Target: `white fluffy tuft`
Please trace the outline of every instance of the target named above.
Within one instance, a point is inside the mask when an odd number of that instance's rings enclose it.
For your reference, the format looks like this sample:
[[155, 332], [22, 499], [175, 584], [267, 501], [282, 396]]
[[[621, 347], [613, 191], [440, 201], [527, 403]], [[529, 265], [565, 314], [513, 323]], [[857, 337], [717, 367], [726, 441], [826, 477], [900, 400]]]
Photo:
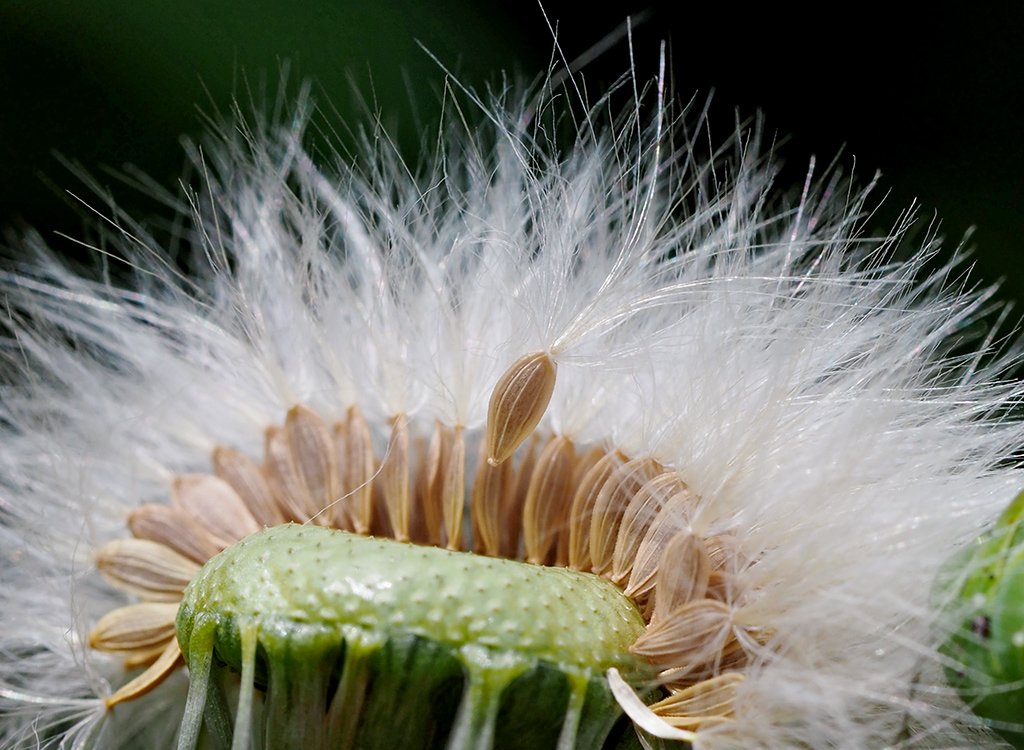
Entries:
[[171, 742], [183, 692], [167, 685], [145, 701], [117, 707], [125, 726], [115, 732], [97, 700], [124, 680], [118, 663], [83, 647], [83, 632], [121, 599], [92, 572], [91, 549], [122, 534], [127, 511], [143, 502], [163, 502], [174, 473], [207, 470], [211, 448], [221, 443], [260, 456], [263, 430], [299, 401], [331, 419], [358, 403], [385, 444], [388, 417], [403, 411], [422, 435], [436, 420], [464, 424], [475, 441], [485, 421], [489, 391], [506, 367], [526, 352], [546, 350], [559, 362], [559, 380], [544, 425], [573, 438], [655, 458], [679, 471], [700, 497], [698, 531], [735, 528], [752, 566], [743, 571], [736, 620], [773, 629], [776, 636], [740, 691], [736, 722], [701, 733], [700, 748], [780, 748], [981, 747], [998, 741], [971, 725], [967, 711], [944, 685], [929, 591], [938, 568], [992, 519], [1020, 488], [1024, 429], [1011, 413], [1024, 389], [1004, 375], [1015, 361], [980, 333], [986, 295], [967, 290], [955, 266], [936, 263], [934, 241], [897, 263], [912, 217], [881, 239], [864, 235], [866, 195], [832, 173], [813, 177], [796, 200], [777, 190], [756, 130], [739, 132], [721, 152], [703, 158], [682, 121], [641, 128], [637, 114], [602, 124], [596, 107], [567, 149], [549, 141], [551, 102], [507, 96], [486, 104], [482, 126], [449, 129], [439, 152], [416, 175], [371, 137], [356, 162], [317, 166], [303, 148], [304, 107], [286, 126], [238, 122], [202, 152], [203, 186], [176, 198], [177, 241], [193, 270], [182, 278], [146, 229], [113, 212], [103, 246], [135, 269], [129, 287], [76, 276], [33, 235], [19, 248], [23, 262], [0, 275], [0, 298], [9, 333], [0, 350], [4, 372], [0, 426], [0, 740], [4, 747], [138, 746]]

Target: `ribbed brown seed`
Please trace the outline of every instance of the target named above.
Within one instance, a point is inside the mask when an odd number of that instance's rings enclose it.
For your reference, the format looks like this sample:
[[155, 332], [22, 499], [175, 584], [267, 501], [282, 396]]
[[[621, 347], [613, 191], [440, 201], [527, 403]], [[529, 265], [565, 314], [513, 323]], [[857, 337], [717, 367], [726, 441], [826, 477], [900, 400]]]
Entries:
[[734, 703], [739, 686], [744, 682], [744, 676], [737, 672], [728, 672], [685, 688], [651, 705], [651, 710], [674, 727], [686, 729], [696, 729], [707, 725], [710, 720], [720, 719], [732, 716], [734, 712]]
[[633, 459], [614, 468], [612, 475], [602, 486], [595, 501], [592, 516], [590, 538], [590, 550], [592, 570], [596, 574], [609, 576], [612, 571], [615, 546], [623, 514], [629, 503], [646, 482], [661, 472], [661, 465], [651, 459]]
[[150, 601], [180, 601], [183, 590], [199, 570], [199, 564], [158, 543], [141, 539], [120, 539], [109, 543], [97, 552], [97, 568], [115, 585], [125, 591], [139, 595]]
[[699, 667], [690, 666], [662, 671], [659, 675], [659, 680], [665, 688], [673, 692], [682, 690], [726, 672], [741, 670], [747, 666], [749, 659], [741, 644], [734, 638], [728, 638], [718, 655]]
[[90, 633], [89, 642], [91, 647], [100, 651], [129, 653], [134, 652], [146, 652], [157, 646], [163, 646], [175, 633], [175, 619], [178, 608], [178, 603], [156, 603], [148, 602], [123, 607], [113, 610], [102, 617]]
[[509, 491], [504, 494], [501, 512], [501, 555], [515, 560], [520, 557], [520, 546], [523, 518], [523, 512], [533, 472], [541, 447], [542, 438], [538, 433], [533, 433], [520, 453], [518, 469], [511, 475]]
[[217, 554], [222, 547], [208, 535], [202, 525], [194, 521], [183, 511], [166, 505], [146, 504], [131, 511], [128, 517], [128, 526], [134, 537], [159, 543], [201, 564]]
[[[555, 564], [562, 567], [570, 567], [570, 545], [573, 537], [572, 510], [575, 499], [575, 488], [578, 488], [584, 477], [595, 464], [605, 455], [605, 451], [599, 448], [592, 447], [575, 457], [570, 485], [570, 495], [567, 506], [565, 526], [559, 534]], [[589, 535], [589, 518], [586, 527], [586, 534]]]
[[380, 469], [378, 469], [377, 479], [373, 483], [371, 523], [370, 535], [380, 537], [393, 537], [394, 533], [390, 522], [389, 513], [382, 486]]
[[182, 655], [176, 638], [171, 638], [166, 647], [159, 657], [146, 671], [123, 686], [104, 701], [107, 707], [110, 708], [120, 703], [135, 699], [149, 692], [160, 684], [183, 663]]
[[465, 438], [463, 425], [457, 425], [453, 428], [451, 446], [446, 461], [442, 505], [447, 549], [462, 550], [462, 526], [465, 502]]
[[354, 405], [348, 408], [345, 421], [335, 426], [335, 446], [339, 471], [340, 491], [345, 500], [338, 504], [335, 518], [340, 528], [349, 528], [357, 533], [368, 534], [371, 528], [373, 513], [373, 484], [376, 465], [370, 428], [358, 407]]
[[694, 670], [712, 661], [720, 655], [731, 634], [731, 609], [724, 603], [709, 599], [693, 600], [675, 609], [657, 622], [650, 625], [647, 630], [629, 649], [632, 653], [646, 660], [662, 670]]
[[127, 671], [140, 667], [149, 667], [163, 654], [168, 644], [165, 642], [146, 650], [139, 650], [126, 655], [122, 663]]
[[410, 540], [410, 533], [412, 513], [412, 498], [410, 481], [409, 438], [407, 419], [403, 413], [391, 418], [392, 428], [387, 450], [380, 473], [380, 481], [383, 498], [393, 536], [398, 541], [406, 542]]
[[427, 531], [427, 521], [425, 517], [426, 505], [424, 491], [424, 485], [425, 463], [428, 451], [428, 440], [422, 435], [414, 431], [410, 435], [410, 490], [411, 498], [410, 521], [410, 540], [413, 544], [422, 545], [430, 544]]
[[259, 525], [269, 527], [281, 524], [286, 520], [262, 469], [250, 458], [238, 451], [224, 447], [217, 447], [213, 453], [213, 465], [215, 474], [226, 482], [235, 490]]
[[589, 467], [577, 482], [570, 512], [569, 529], [569, 567], [579, 570], [589, 570], [591, 566], [590, 537], [593, 520], [593, 512], [602, 488], [626, 461], [624, 456], [617, 452], [611, 452], [604, 455]]
[[298, 475], [293, 464], [287, 437], [283, 428], [271, 425], [265, 432], [264, 455], [264, 470], [268, 483], [272, 489], [277, 503], [287, 520], [305, 523], [317, 512]]
[[303, 489], [313, 523], [325, 526], [331, 525], [334, 503], [340, 498], [338, 474], [335, 458], [335, 449], [330, 430], [322, 418], [307, 407], [298, 404], [288, 412], [285, 423], [285, 433], [293, 467], [300, 485]]
[[637, 554], [645, 534], [654, 522], [669, 498], [685, 490], [685, 484], [675, 472], [665, 471], [644, 484], [629, 501], [623, 513], [613, 554], [613, 566], [611, 579], [618, 584], [624, 586], [637, 559]]
[[332, 527], [348, 531], [355, 531], [354, 515], [358, 512], [355, 506], [357, 501], [349, 481], [350, 465], [357, 466], [357, 460], [355, 456], [349, 456], [349, 448], [347, 420], [342, 420], [334, 423], [331, 429], [332, 447], [337, 473], [337, 480], [338, 500], [333, 503], [328, 515]]
[[573, 467], [575, 452], [572, 442], [563, 436], [553, 436], [544, 447], [534, 466], [523, 510], [523, 536], [527, 561], [539, 564], [547, 564], [551, 562], [557, 549], [559, 536], [566, 528], [571, 500]]
[[691, 533], [683, 531], [676, 534], [663, 549], [656, 577], [655, 604], [651, 623], [657, 623], [664, 619], [669, 613], [690, 601], [704, 598], [707, 592], [711, 573], [711, 565], [702, 540]]
[[510, 458], [523, 441], [532, 434], [547, 408], [556, 380], [556, 365], [547, 353], [539, 352], [522, 356], [508, 368], [495, 385], [489, 404], [486, 432], [486, 442], [488, 453], [488, 463], [496, 465]]
[[228, 483], [218, 477], [208, 474], [188, 474], [175, 477], [171, 487], [171, 505], [202, 527], [207, 535], [217, 546], [219, 551], [260, 530], [259, 526], [240, 497]]
[[486, 461], [486, 446], [481, 445], [480, 458], [472, 490], [470, 506], [474, 535], [474, 552], [490, 556], [498, 556], [502, 554], [501, 541], [507, 520], [502, 517], [502, 508], [511, 502], [507, 496], [515, 491], [514, 475], [511, 462], [507, 461], [495, 466], [489, 465]]
[[442, 542], [444, 521], [443, 502], [445, 472], [451, 447], [452, 431], [437, 419], [427, 449], [427, 453], [421, 468], [421, 488], [422, 508], [428, 543], [438, 547]]
[[[626, 595], [640, 597], [653, 590], [665, 547], [674, 536], [681, 531], [689, 531], [690, 514], [693, 508], [693, 498], [682, 482], [675, 488], [670, 481], [666, 480], [665, 492], [669, 493], [663, 505], [645, 532], [634, 557], [625, 591]], [[629, 517], [629, 509], [623, 519]], [[624, 519], [623, 528], [627, 524]]]

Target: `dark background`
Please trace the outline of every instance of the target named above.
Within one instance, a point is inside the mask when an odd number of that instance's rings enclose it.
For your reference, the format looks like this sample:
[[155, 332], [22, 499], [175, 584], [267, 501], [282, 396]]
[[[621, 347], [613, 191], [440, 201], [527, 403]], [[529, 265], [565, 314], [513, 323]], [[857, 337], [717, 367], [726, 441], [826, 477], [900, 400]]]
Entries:
[[[178, 137], [202, 132], [201, 113], [225, 108], [248, 79], [276, 79], [282, 62], [291, 62], [291, 80], [314, 79], [318, 99], [359, 120], [352, 81], [375, 110], [390, 114], [403, 143], [415, 144], [414, 99], [417, 116], [428, 123], [436, 112], [443, 72], [415, 43], [418, 39], [470, 86], [481, 86], [503, 70], [531, 78], [547, 68], [554, 43], [539, 5], [530, 2], [487, 5], [466, 0], [308, 0], [8, 0], [0, 6], [0, 170], [0, 230], [35, 226], [61, 247], [57, 231], [80, 237], [84, 220], [64, 189], [84, 190], [57, 155], [74, 160], [105, 183], [117, 183], [103, 170], [133, 164], [172, 188], [184, 163]], [[745, 118], [763, 110], [770, 133], [785, 139], [786, 181], [799, 184], [811, 154], [828, 163], [837, 153], [866, 180], [878, 169], [890, 193], [875, 221], [882, 231], [911, 200], [920, 202], [922, 225], [938, 216], [949, 247], [958, 244], [970, 228], [981, 280], [1005, 279], [1002, 297], [1024, 299], [1024, 148], [1021, 124], [1024, 102], [1024, 3], [941, 3], [910, 13], [899, 4], [820, 4], [801, 11], [763, 2], [753, 10], [729, 3], [623, 3], [614, 11], [578, 11], [576, 3], [544, 2], [568, 58], [581, 54], [635, 12], [649, 13], [634, 36], [639, 76], [654, 75], [660, 39], [668, 41], [673, 88], [680, 99], [714, 91], [713, 110], [721, 124], [716, 141], [726, 138], [736, 110]], [[622, 73], [630, 62], [625, 44], [618, 44], [585, 71], [593, 90]], [[136, 197], [129, 188], [116, 187], [118, 202], [132, 210]]]

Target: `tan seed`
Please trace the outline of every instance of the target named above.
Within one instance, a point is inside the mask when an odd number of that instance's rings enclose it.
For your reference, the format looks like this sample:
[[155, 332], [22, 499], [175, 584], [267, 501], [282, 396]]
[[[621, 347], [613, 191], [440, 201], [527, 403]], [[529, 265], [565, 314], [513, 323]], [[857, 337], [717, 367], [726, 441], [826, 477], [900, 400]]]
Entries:
[[113, 610], [102, 617], [90, 633], [89, 642], [91, 647], [98, 650], [110, 652], [146, 652], [157, 646], [163, 646], [175, 633], [175, 619], [178, 608], [178, 603], [154, 603], [148, 602], [123, 607]]
[[428, 544], [440, 546], [444, 524], [444, 500], [445, 478], [453, 435], [452, 430], [436, 419], [434, 430], [427, 448], [427, 454], [421, 468], [422, 477], [421, 482], [422, 512]]
[[153, 504], [145, 504], [131, 511], [128, 518], [128, 526], [134, 537], [159, 543], [201, 564], [217, 554], [222, 548], [206, 531], [200, 524], [192, 520], [189, 515], [179, 509], [165, 505]]
[[646, 482], [661, 472], [661, 465], [651, 459], [634, 459], [623, 464], [615, 465], [612, 475], [601, 487], [592, 512], [590, 539], [591, 564], [593, 572], [600, 575], [608, 575], [612, 573], [614, 553], [620, 525], [625, 511], [630, 502]]
[[489, 464], [497, 465], [511, 457], [518, 447], [536, 428], [548, 406], [556, 380], [556, 364], [546, 352], [525, 355], [512, 364], [501, 377], [493, 390], [489, 404], [486, 437]]
[[387, 451], [380, 473], [380, 480], [384, 503], [394, 538], [405, 543], [411, 539], [412, 501], [409, 470], [410, 464], [409, 455], [410, 445], [407, 419], [404, 414], [398, 414], [392, 420], [392, 428]]
[[447, 457], [442, 504], [447, 549], [462, 550], [462, 530], [465, 501], [465, 440], [463, 425], [457, 425], [453, 428], [451, 447]]
[[176, 638], [171, 638], [165, 649], [157, 660], [143, 673], [119, 689], [105, 700], [106, 707], [111, 708], [120, 703], [135, 699], [149, 692], [160, 684], [183, 663], [182, 655]]
[[240, 497], [228, 483], [218, 477], [207, 474], [189, 474], [175, 477], [171, 489], [172, 506], [182, 511], [203, 528], [208, 536], [222, 549], [259, 530], [259, 526]]
[[199, 570], [199, 565], [159, 543], [141, 539], [120, 539], [109, 543], [97, 552], [97, 567], [113, 584], [125, 591], [139, 595], [150, 601], [179, 601], [185, 588]]
[[720, 601], [702, 599], [689, 602], [677, 608], [657, 622], [651, 624], [643, 635], [631, 646], [630, 651], [663, 670], [694, 670], [716, 659], [728, 641], [731, 633], [731, 609]]
[[682, 531], [672, 538], [663, 550], [656, 577], [655, 602], [652, 623], [663, 620], [670, 612], [692, 600], [704, 598], [708, 590], [711, 571], [711, 563], [702, 541], [690, 532]]
[[287, 520], [304, 523], [310, 520], [317, 512], [314, 500], [309, 494], [294, 465], [285, 429], [272, 425], [265, 431], [264, 454], [264, 470], [268, 483], [272, 489], [277, 503]]
[[728, 672], [685, 688], [650, 706], [651, 710], [674, 726], [682, 728], [695, 729], [706, 726], [705, 722], [710, 719], [719, 719], [732, 716], [734, 703], [739, 686], [744, 682], [744, 675], [738, 672]]
[[515, 491], [511, 462], [504, 462], [497, 466], [491, 466], [486, 461], [486, 447], [482, 446], [480, 459], [472, 490], [470, 505], [474, 534], [474, 552], [494, 557], [502, 554], [502, 540], [503, 528], [502, 507], [512, 502], [506, 497]]
[[288, 412], [285, 423], [285, 434], [291, 459], [291, 464], [309, 507], [311, 517], [314, 523], [325, 526], [331, 524], [334, 504], [340, 497], [337, 465], [332, 437], [327, 425], [319, 415], [303, 405], [296, 405]]
[[[664, 551], [670, 540], [679, 532], [689, 532], [690, 514], [693, 504], [693, 499], [688, 490], [683, 487], [676, 490], [669, 487], [667, 491], [674, 492], [668, 497], [647, 529], [636, 552], [625, 590], [627, 596], [644, 596], [655, 588], [657, 574], [664, 557]], [[678, 565], [677, 561], [670, 560], [668, 565]]]
[[348, 409], [345, 422], [335, 427], [335, 442], [342, 494], [345, 500], [336, 507], [335, 520], [345, 524], [344, 529], [350, 523], [353, 530], [361, 534], [368, 534], [371, 528], [374, 508], [373, 483], [376, 468], [370, 428], [358, 407], [354, 405]]
[[213, 463], [215, 474], [232, 486], [259, 525], [267, 527], [278, 525], [286, 521], [285, 516], [277, 502], [263, 471], [252, 459], [238, 451], [224, 447], [217, 447], [213, 454]]
[[[629, 502], [623, 514], [616, 541], [613, 556], [612, 580], [620, 584], [625, 584], [638, 560], [638, 552], [645, 536], [660, 514], [670, 498], [684, 492], [686, 485], [676, 472], [667, 471], [645, 483]], [[660, 555], [655, 554], [644, 574], [653, 578], [653, 570]]]
[[523, 511], [523, 536], [527, 560], [540, 564], [548, 564], [557, 550], [559, 536], [566, 528], [571, 497], [571, 484], [575, 452], [573, 443], [563, 436], [554, 436], [546, 445], [534, 467]]
[[594, 510], [601, 491], [605, 484], [612, 479], [617, 469], [625, 463], [625, 457], [617, 453], [609, 453], [592, 466], [582, 478], [576, 488], [570, 512], [569, 533], [569, 566], [578, 570], [590, 570], [592, 566], [591, 549], [591, 536]]

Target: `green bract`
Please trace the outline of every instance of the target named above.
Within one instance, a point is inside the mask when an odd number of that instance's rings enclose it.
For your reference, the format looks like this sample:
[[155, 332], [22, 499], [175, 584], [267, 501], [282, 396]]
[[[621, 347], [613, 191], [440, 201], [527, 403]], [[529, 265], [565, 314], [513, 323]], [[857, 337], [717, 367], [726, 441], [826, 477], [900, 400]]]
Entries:
[[[603, 747], [619, 714], [602, 675], [612, 666], [640, 681], [646, 674], [627, 649], [645, 629], [637, 608], [612, 583], [591, 574], [366, 537], [314, 526], [284, 525], [255, 534], [212, 558], [188, 586], [177, 619], [178, 640], [190, 666], [191, 687], [180, 747], [195, 744], [204, 707], [209, 728], [227, 744], [232, 735], [223, 697], [206, 698], [233, 674], [242, 675], [234, 744], [247, 747], [250, 723], [266, 748], [375, 748], [416, 747], [575, 748], [590, 750]], [[266, 696], [256, 700], [254, 687]]]
[[952, 630], [941, 651], [953, 661], [947, 667], [947, 676], [962, 698], [985, 723], [1018, 748], [1024, 748], [1024, 492], [1013, 501], [990, 532], [979, 539], [950, 565], [940, 586], [944, 600], [943, 607], [952, 615]]

